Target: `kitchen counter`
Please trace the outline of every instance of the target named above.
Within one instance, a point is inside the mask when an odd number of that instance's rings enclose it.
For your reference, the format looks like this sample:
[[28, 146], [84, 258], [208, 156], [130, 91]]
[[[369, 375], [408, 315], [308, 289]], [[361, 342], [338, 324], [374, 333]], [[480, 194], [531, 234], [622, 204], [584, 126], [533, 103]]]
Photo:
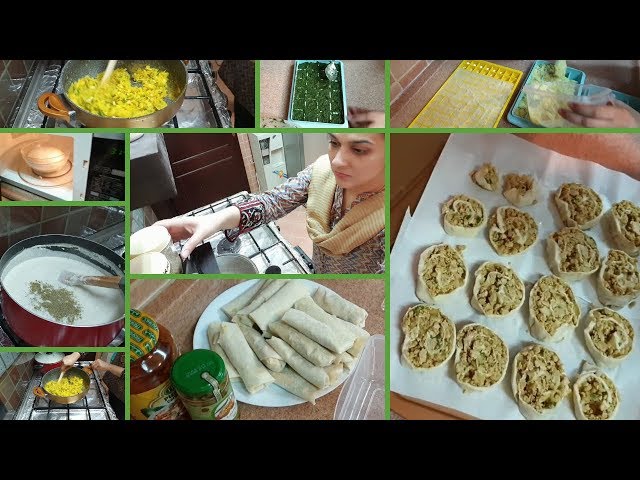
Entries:
[[[357, 107], [378, 111], [385, 111], [385, 70], [384, 61], [358, 60], [343, 60], [345, 71], [346, 96], [348, 106]], [[287, 60], [269, 61], [265, 60], [260, 63], [260, 113], [262, 122], [265, 118], [282, 120], [287, 119], [293, 74], [294, 60]]]
[[[131, 284], [131, 307], [144, 311], [172, 332], [176, 343], [182, 352], [191, 351], [194, 328], [203, 311], [213, 299], [228, 289], [241, 282], [240, 280], [133, 280]], [[385, 333], [384, 312], [381, 307], [385, 297], [384, 280], [319, 280], [315, 282], [326, 286], [345, 298], [357, 304], [369, 312], [366, 322], [366, 330], [372, 335]], [[239, 402], [239, 411], [241, 419], [278, 419], [283, 420], [306, 419], [332, 419], [342, 385], [333, 391], [317, 400], [315, 406], [307, 403], [289, 407], [269, 408], [253, 406]]]
[[[438, 60], [432, 62], [403, 92], [390, 106], [391, 125], [394, 128], [406, 128], [458, 66], [462, 60]], [[640, 61], [636, 60], [567, 60], [568, 66], [584, 71], [587, 76], [587, 83], [603, 86], [635, 96], [640, 97]], [[507, 114], [535, 60], [490, 60], [494, 63], [519, 70], [523, 72], [523, 76], [500, 121], [499, 127], [515, 128], [506, 119]]]
[[[391, 185], [391, 245], [393, 245], [407, 208], [414, 212], [435, 165], [450, 134], [428, 134], [404, 135], [391, 134], [391, 156], [392, 160]], [[565, 155], [586, 159], [620, 171], [627, 171], [632, 164], [640, 165], [640, 135], [624, 134], [586, 134], [536, 133], [534, 134], [518, 134], [518, 136], [537, 145]], [[472, 418], [458, 412], [441, 406], [405, 398], [391, 391], [391, 410], [396, 413], [395, 418], [416, 419], [449, 419]], [[416, 162], [415, 151], [421, 151], [420, 162]], [[636, 176], [640, 181], [640, 171]]]

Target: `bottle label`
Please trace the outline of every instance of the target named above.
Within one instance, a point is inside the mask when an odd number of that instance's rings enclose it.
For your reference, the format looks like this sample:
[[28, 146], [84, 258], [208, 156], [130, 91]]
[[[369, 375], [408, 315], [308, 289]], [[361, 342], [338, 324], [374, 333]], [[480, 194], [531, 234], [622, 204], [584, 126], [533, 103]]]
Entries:
[[151, 390], [138, 394], [130, 394], [130, 406], [131, 418], [137, 420], [176, 420], [186, 418], [186, 412], [184, 407], [178, 398], [175, 389], [169, 380], [159, 386]]

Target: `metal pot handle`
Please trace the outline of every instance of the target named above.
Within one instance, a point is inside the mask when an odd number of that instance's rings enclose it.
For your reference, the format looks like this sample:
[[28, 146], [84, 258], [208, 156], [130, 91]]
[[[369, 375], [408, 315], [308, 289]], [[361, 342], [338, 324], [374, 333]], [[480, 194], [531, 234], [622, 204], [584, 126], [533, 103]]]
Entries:
[[47, 398], [46, 394], [43, 388], [39, 386], [40, 387], [36, 387], [33, 389], [33, 393], [37, 396], [41, 398]]
[[61, 119], [71, 124], [71, 115], [73, 112], [66, 108], [61, 98], [56, 94], [52, 92], [44, 92], [38, 99], [38, 107], [41, 113], [54, 118]]

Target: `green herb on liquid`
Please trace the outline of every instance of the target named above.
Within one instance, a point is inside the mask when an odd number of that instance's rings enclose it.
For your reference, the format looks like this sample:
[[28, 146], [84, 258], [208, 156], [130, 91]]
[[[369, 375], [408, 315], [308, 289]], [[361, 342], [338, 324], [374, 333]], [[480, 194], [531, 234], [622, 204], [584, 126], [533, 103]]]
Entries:
[[71, 290], [63, 287], [57, 288], [48, 283], [37, 280], [29, 283], [29, 293], [31, 294], [33, 302], [32, 304], [35, 309], [45, 312], [55, 321], [72, 324], [81, 318], [82, 308]]

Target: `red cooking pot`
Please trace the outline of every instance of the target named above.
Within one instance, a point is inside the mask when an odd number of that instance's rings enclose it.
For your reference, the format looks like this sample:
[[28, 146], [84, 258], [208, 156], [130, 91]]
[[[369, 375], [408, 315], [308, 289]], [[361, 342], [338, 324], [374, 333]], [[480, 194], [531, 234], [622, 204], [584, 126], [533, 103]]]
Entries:
[[62, 366], [62, 361], [64, 357], [64, 353], [60, 352], [39, 352], [35, 355], [34, 359], [36, 363], [36, 366], [40, 368], [42, 373], [43, 374], [55, 368]]
[[[69, 325], [56, 322], [31, 313], [20, 305], [2, 288], [0, 295], [0, 304], [8, 325], [21, 340], [33, 346], [108, 346], [124, 328], [124, 310], [121, 317], [107, 323], [98, 325]], [[37, 236], [20, 241], [9, 248], [0, 259], [0, 284], [7, 268], [12, 268], [11, 260], [23, 250], [38, 246], [52, 251], [74, 256], [76, 260], [91, 264], [103, 270], [110, 275], [123, 276], [124, 266], [124, 259], [111, 250], [95, 242], [75, 236], [54, 234]]]

